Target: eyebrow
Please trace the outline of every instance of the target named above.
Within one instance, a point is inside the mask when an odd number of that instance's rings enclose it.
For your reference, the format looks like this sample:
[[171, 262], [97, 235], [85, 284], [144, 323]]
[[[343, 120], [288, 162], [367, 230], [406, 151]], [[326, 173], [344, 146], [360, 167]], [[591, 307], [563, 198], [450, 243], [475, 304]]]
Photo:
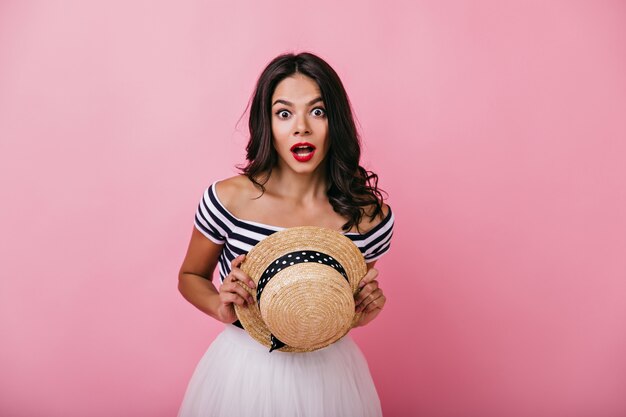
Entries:
[[[277, 99], [272, 105], [273, 106], [277, 104], [283, 104], [289, 106], [293, 106], [293, 103], [290, 102], [286, 100], [281, 99]], [[317, 97], [307, 103], [308, 107], [309, 106], [316, 103], [320, 101], [323, 101], [321, 97]]]

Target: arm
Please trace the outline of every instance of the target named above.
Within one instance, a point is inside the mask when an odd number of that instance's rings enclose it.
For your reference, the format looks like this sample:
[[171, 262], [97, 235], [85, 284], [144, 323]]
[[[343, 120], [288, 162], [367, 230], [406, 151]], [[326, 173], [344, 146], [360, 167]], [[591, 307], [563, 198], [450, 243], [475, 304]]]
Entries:
[[[386, 302], [386, 298], [382, 291], [377, 280], [378, 270], [374, 268], [377, 259], [389, 250], [392, 235], [394, 220], [393, 216], [388, 205], [383, 204], [383, 212], [382, 219], [387, 223], [378, 231], [379, 235], [378, 243], [370, 247], [368, 251], [364, 254], [366, 260], [370, 260], [367, 264], [367, 272], [361, 280], [359, 284], [360, 290], [355, 296], [355, 302], [356, 312], [362, 312], [361, 317], [355, 326], [362, 326], [367, 324], [373, 320], [382, 310]], [[369, 223], [366, 229], [371, 230], [380, 224]]]
[[194, 227], [188, 249], [178, 276], [178, 288], [183, 297], [201, 311], [224, 323], [231, 323], [237, 320], [233, 304], [242, 305], [252, 297], [235, 281], [240, 280], [249, 284], [253, 281], [244, 273], [238, 267], [245, 257], [245, 255], [235, 258], [231, 264], [232, 270], [218, 291], [212, 281], [212, 277], [220, 255], [223, 245], [219, 245], [211, 241], [204, 236]]

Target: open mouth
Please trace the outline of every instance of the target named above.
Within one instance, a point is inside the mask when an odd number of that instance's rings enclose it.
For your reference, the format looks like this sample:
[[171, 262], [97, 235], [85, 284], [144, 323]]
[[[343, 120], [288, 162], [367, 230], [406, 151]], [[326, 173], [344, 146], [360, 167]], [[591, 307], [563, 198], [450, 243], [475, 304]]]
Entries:
[[293, 145], [290, 149], [295, 159], [301, 162], [306, 162], [312, 158], [316, 150], [315, 146], [309, 143], [298, 143]]

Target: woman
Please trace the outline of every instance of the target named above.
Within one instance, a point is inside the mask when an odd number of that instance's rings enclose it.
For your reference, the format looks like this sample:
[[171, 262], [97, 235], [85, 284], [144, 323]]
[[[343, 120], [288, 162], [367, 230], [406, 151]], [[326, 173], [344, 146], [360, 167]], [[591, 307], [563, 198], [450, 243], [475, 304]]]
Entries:
[[[381, 416], [380, 403], [365, 359], [349, 334], [326, 348], [306, 353], [270, 352], [242, 330], [233, 307], [253, 301], [237, 280], [254, 287], [252, 280], [239, 268], [250, 248], [267, 236], [284, 228], [308, 225], [324, 227], [342, 232], [359, 247], [368, 265], [368, 271], [360, 282], [361, 290], [355, 299], [356, 309], [362, 312], [359, 327], [368, 324], [379, 314], [385, 303], [385, 297], [378, 283], [375, 261], [389, 249], [394, 219], [377, 186], [377, 176], [359, 166], [360, 145], [348, 99], [339, 77], [325, 61], [310, 53], [281, 55], [273, 60], [260, 75], [251, 104], [249, 121], [250, 139], [247, 148], [247, 164], [240, 175], [214, 183], [205, 190], [197, 210], [190, 244], [179, 274], [179, 290], [188, 301], [202, 311], [227, 325], [208, 349], [193, 374], [179, 412], [179, 417], [198, 416]], [[218, 290], [210, 281], [217, 265], [222, 283]]]

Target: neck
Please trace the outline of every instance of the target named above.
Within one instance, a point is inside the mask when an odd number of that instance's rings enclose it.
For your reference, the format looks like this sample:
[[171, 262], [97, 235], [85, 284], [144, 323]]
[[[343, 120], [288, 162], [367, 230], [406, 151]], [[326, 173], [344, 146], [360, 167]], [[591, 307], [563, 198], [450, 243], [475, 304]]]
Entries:
[[271, 175], [265, 186], [274, 194], [299, 203], [304, 203], [316, 200], [322, 198], [326, 198], [327, 192], [327, 182], [325, 170], [320, 169], [312, 173], [301, 174], [288, 170], [281, 169], [278, 164], [272, 171]]

